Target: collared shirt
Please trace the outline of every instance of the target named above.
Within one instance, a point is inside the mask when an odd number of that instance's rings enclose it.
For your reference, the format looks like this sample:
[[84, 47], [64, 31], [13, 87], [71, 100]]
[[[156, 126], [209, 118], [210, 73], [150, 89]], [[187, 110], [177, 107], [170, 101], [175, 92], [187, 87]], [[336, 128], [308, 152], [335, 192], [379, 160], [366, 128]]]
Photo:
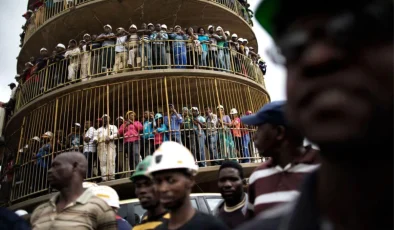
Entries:
[[[154, 31], [150, 36], [150, 40], [168, 40], [168, 34], [164, 31], [159, 31], [161, 32]], [[153, 42], [153, 44], [164, 44], [164, 42], [159, 42], [155, 41], [157, 42]], [[157, 38], [160, 33], [161, 37], [162, 38]]]
[[164, 124], [165, 124], [169, 127], [170, 127], [172, 132], [171, 135], [179, 135], [180, 133], [180, 125], [183, 121], [181, 114], [178, 114], [179, 118], [174, 114], [172, 114], [171, 117], [171, 127], [169, 124], [168, 116], [165, 116], [164, 119]]
[[[328, 219], [321, 215], [316, 203], [316, 197], [315, 193], [317, 185], [317, 179], [318, 169], [316, 171], [307, 176], [301, 188], [301, 194], [298, 199], [288, 203], [280, 205], [262, 213], [250, 222], [240, 226], [237, 230], [252, 230], [256, 229], [267, 230], [275, 230], [279, 229], [284, 230], [296, 230], [300, 229], [317, 230], [335, 230], [334, 225]], [[377, 223], [376, 229], [384, 229], [383, 225], [379, 227], [377, 226], [382, 223]]]
[[292, 201], [299, 195], [299, 187], [305, 175], [314, 171], [319, 167], [316, 151], [307, 151], [298, 159], [283, 168], [278, 165], [273, 165], [272, 159], [270, 159], [259, 166], [255, 170], [249, 178], [249, 187], [248, 192], [249, 196], [248, 213], [250, 217], [257, 215], [262, 212], [281, 203]]
[[154, 217], [149, 218], [146, 216], [142, 219], [141, 223], [133, 227], [133, 230], [152, 230], [163, 223], [168, 222], [170, 218], [170, 214], [168, 213], [164, 213], [164, 214]]
[[125, 36], [121, 36], [117, 37], [116, 43], [115, 52], [119, 53], [120, 52], [125, 52], [127, 50], [125, 46], [124, 47], [124, 43], [125, 43], [127, 39], [127, 35], [123, 35]]
[[227, 210], [224, 208], [225, 204], [224, 200], [220, 203], [214, 212], [214, 215], [218, 217], [220, 219], [231, 229], [233, 229], [246, 221], [247, 208], [248, 200], [248, 196], [246, 193], [244, 199], [240, 204], [236, 205], [242, 205], [233, 210]]
[[92, 153], [96, 152], [96, 144], [94, 144], [94, 134], [96, 131], [97, 130], [93, 127], [91, 127], [86, 131], [85, 136], [90, 138], [90, 141], [88, 143], [84, 141], [84, 152], [92, 152]]
[[[104, 40], [102, 43], [102, 47], [113, 45], [115, 44], [115, 41], [111, 39], [106, 39], [108, 40]], [[112, 33], [104, 33], [100, 34], [97, 38], [97, 40], [101, 40], [103, 36], [106, 36], [115, 37], [115, 34], [111, 32]]]
[[116, 126], [114, 125], [109, 125], [105, 127], [103, 126], [98, 129], [97, 132], [94, 132], [94, 140], [98, 140], [98, 144], [105, 143], [106, 136], [107, 137], [109, 137], [111, 141], [110, 144], [113, 148], [116, 148], [116, 146], [113, 141], [114, 141], [115, 138], [117, 138], [118, 130]]
[[216, 114], [211, 113], [212, 118], [212, 120], [210, 116], [206, 116], [206, 120], [207, 132], [206, 130], [207, 134], [208, 135], [213, 135], [217, 134], [217, 129], [216, 125], [217, 127], [218, 118]]
[[76, 201], [69, 204], [61, 211], [57, 212], [56, 207], [56, 203], [60, 195], [60, 193], [55, 194], [49, 201], [41, 205], [35, 209], [31, 217], [32, 230], [88, 230], [92, 229], [101, 230], [116, 230], [117, 228], [115, 213], [107, 204], [104, 200], [93, 195], [89, 190], [85, 190], [84, 192]]

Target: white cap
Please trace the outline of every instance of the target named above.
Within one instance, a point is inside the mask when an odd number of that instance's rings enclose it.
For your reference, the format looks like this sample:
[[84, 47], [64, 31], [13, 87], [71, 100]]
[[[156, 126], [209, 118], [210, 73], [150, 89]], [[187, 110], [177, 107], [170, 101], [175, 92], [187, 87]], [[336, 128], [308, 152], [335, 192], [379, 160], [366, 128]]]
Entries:
[[98, 185], [96, 183], [90, 182], [83, 182], [82, 184], [83, 188], [87, 189], [93, 187], [97, 187]]
[[243, 38], [238, 38], [238, 41], [243, 42], [244, 41]]
[[90, 191], [96, 196], [102, 199], [111, 207], [117, 208], [119, 209], [120, 208], [119, 201], [119, 197], [116, 191], [112, 188], [108, 186], [102, 185], [99, 186], [90, 188]]
[[225, 31], [226, 36], [227, 35], [230, 35], [230, 31]]
[[243, 39], [243, 42], [247, 42], [248, 44], [248, 40], [247, 39]]
[[42, 137], [45, 138], [49, 138], [53, 137], [53, 133], [50, 131], [48, 131], [44, 133]]
[[28, 215], [28, 212], [24, 210], [20, 210], [22, 209], [15, 211], [15, 215], [16, 214], [21, 217], [21, 216]]
[[118, 30], [116, 31], [120, 30], [124, 30], [124, 28], [122, 27], [120, 27], [116, 29]]
[[44, 47], [40, 49], [40, 53], [41, 52], [45, 50], [46, 51], [48, 50]]
[[237, 39], [238, 35], [234, 33], [234, 35], [233, 33], [231, 37], [236, 37]]
[[181, 28], [181, 26], [177, 25], [174, 27], [174, 29], [179, 28]]
[[57, 44], [56, 48], [61, 48], [66, 49], [65, 45], [61, 43], [60, 43], [58, 44]]
[[210, 28], [213, 28], [213, 25], [209, 25], [208, 27], [208, 31]]
[[148, 23], [147, 27], [152, 26], [154, 26], [153, 23]]
[[133, 24], [128, 28], [131, 29], [132, 28], [137, 29], [137, 26], [134, 24]]
[[25, 145], [24, 148], [26, 149], [30, 146], [27, 145]]
[[222, 30], [222, 27], [218, 26], [216, 29], [216, 31]]
[[31, 139], [33, 140], [40, 141], [40, 138], [37, 136], [35, 136]]
[[225, 108], [221, 105], [217, 106], [217, 109], [223, 109]]
[[163, 25], [162, 23], [161, 28], [167, 29], [167, 27], [164, 23]]
[[236, 109], [234, 108], [233, 107], [230, 111], [231, 116], [233, 114], [237, 114], [238, 113]]
[[125, 119], [121, 116], [120, 116], [115, 120], [121, 119], [119, 120], [123, 120]]
[[105, 29], [107, 27], [111, 29], [112, 31], [112, 29], [111, 25], [107, 24], [103, 27]]
[[176, 142], [171, 141], [167, 141], [162, 144], [153, 154], [153, 159], [150, 166], [147, 170], [149, 174], [156, 172], [173, 169], [185, 169], [189, 170], [192, 175], [196, 175], [198, 171], [198, 167], [195, 162], [194, 158], [191, 152], [187, 148], [180, 144]]
[[81, 127], [80, 123], [75, 123], [75, 126], [80, 127]]

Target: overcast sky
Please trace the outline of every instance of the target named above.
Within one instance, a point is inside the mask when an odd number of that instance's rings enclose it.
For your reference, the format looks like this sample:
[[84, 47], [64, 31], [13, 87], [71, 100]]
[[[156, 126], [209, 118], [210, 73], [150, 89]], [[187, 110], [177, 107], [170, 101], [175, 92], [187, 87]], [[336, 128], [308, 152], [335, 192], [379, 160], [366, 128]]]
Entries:
[[[27, 0], [0, 0], [0, 31], [2, 31], [2, 35], [0, 39], [0, 50], [2, 53], [0, 56], [0, 101], [5, 102], [9, 101], [10, 91], [8, 84], [11, 82], [15, 82], [16, 68], [16, 57], [18, 56], [20, 49], [20, 39], [19, 35], [22, 31], [21, 26], [26, 22], [22, 15], [26, 10], [27, 4]], [[259, 53], [267, 61], [267, 74], [265, 78], [266, 86], [271, 97], [271, 100], [280, 100], [285, 99], [284, 87], [285, 83], [285, 72], [283, 68], [278, 66], [275, 66], [267, 56], [266, 51], [273, 43], [270, 37], [261, 27], [257, 22], [254, 22], [254, 29], [259, 45]], [[249, 0], [252, 9], [255, 9], [260, 1], [258, 0]]]

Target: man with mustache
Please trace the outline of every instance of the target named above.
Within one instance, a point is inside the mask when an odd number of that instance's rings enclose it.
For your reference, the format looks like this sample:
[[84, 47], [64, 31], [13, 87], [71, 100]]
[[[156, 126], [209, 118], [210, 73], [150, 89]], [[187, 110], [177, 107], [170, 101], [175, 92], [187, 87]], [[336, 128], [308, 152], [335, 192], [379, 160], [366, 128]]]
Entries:
[[168, 221], [170, 217], [169, 213], [166, 211], [160, 203], [160, 201], [157, 190], [155, 188], [152, 179], [147, 174], [147, 170], [150, 165], [152, 160], [152, 156], [148, 155], [143, 161], [138, 164], [135, 171], [129, 179], [134, 183], [135, 189], [135, 193], [140, 202], [141, 206], [147, 211], [140, 224], [133, 227], [133, 230], [145, 230], [154, 229], [158, 226], [164, 222]]

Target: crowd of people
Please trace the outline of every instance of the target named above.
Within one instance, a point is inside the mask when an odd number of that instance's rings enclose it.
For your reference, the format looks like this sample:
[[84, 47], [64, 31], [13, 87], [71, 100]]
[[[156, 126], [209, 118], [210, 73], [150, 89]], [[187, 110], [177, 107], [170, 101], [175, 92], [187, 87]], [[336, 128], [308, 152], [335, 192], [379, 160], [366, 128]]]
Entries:
[[208, 26], [207, 30], [201, 27], [197, 29], [191, 27], [182, 29], [178, 24], [173, 28], [169, 28], [164, 24], [143, 23], [139, 29], [133, 23], [128, 30], [121, 27], [116, 29], [116, 33], [113, 33], [111, 25], [104, 25], [104, 32], [98, 35], [83, 34], [83, 39], [78, 42], [74, 39], [70, 40], [67, 46], [60, 42], [51, 53], [46, 47], [40, 48], [40, 54], [38, 58], [31, 57], [29, 61], [25, 63], [25, 68], [18, 78], [20, 83], [30, 82], [30, 84], [36, 83], [38, 87], [43, 87], [45, 74], [39, 75], [41, 70], [46, 69], [48, 73], [47, 84], [46, 88], [52, 88], [65, 83], [77, 80], [86, 80], [98, 76], [120, 73], [126, 71], [146, 69], [181, 68], [203, 68], [229, 72], [233, 71], [254, 78], [254, 69], [250, 70], [250, 65], [259, 67], [264, 75], [266, 71], [266, 64], [255, 51], [253, 47], [248, 47], [248, 40], [226, 31], [221, 27]]

